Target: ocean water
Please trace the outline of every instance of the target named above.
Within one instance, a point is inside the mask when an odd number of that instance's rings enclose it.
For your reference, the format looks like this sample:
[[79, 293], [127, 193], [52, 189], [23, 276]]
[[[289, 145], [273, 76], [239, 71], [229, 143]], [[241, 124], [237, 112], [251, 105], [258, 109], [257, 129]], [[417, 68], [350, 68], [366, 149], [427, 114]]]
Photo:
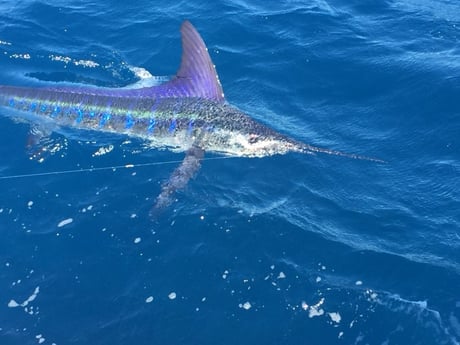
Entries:
[[187, 1], [26, 1], [0, 1], [0, 84], [34, 85], [42, 81], [83, 83], [101, 86], [122, 87], [139, 81], [139, 71], [148, 71], [157, 76], [174, 75], [180, 60], [179, 25], [187, 18], [197, 27], [207, 44], [229, 102], [278, 131], [313, 145], [380, 158], [385, 164], [326, 155], [290, 154], [257, 159], [242, 158], [204, 160], [200, 172], [156, 223], [146, 216], [163, 183], [184, 155], [150, 148], [140, 140], [108, 134], [52, 131], [44, 144], [49, 153], [35, 158], [26, 147], [30, 125], [0, 112], [0, 177], [155, 162], [159, 165], [0, 180], [0, 345], [49, 344], [460, 344], [460, 4], [455, 0], [310, 1], [265, 2], [232, 0], [207, 2]]

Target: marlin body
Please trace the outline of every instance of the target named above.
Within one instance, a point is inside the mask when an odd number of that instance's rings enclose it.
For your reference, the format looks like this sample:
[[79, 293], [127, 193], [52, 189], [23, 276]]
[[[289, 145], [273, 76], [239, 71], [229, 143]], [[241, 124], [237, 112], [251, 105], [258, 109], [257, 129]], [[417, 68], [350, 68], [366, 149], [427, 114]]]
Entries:
[[175, 76], [165, 84], [135, 89], [115, 89], [91, 87], [49, 87], [33, 88], [10, 86], [0, 86], [0, 106], [23, 114], [33, 122], [50, 122], [59, 126], [124, 134], [149, 140], [157, 147], [165, 147], [178, 151], [186, 151], [186, 158], [163, 186], [152, 210], [154, 214], [162, 211], [174, 201], [174, 193], [185, 187], [190, 178], [196, 174], [205, 151], [209, 151], [233, 156], [260, 157], [291, 152], [299, 152], [308, 153], [321, 152], [355, 158], [375, 160], [371, 158], [315, 147], [297, 141], [281, 134], [258, 122], [226, 102], [221, 85], [205, 44], [199, 34], [189, 21], [185, 21], [181, 27], [182, 49], [181, 65]]

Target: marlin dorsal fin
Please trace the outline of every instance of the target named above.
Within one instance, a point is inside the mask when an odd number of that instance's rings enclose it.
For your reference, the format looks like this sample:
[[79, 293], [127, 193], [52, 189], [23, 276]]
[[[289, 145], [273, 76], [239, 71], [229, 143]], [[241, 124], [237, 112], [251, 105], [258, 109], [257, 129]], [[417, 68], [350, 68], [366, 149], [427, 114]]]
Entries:
[[170, 81], [168, 87], [176, 89], [181, 96], [192, 97], [198, 97], [220, 101], [224, 101], [224, 94], [214, 65], [209, 55], [208, 50], [201, 36], [189, 21], [184, 21], [181, 26], [182, 52], [181, 64], [174, 79]]

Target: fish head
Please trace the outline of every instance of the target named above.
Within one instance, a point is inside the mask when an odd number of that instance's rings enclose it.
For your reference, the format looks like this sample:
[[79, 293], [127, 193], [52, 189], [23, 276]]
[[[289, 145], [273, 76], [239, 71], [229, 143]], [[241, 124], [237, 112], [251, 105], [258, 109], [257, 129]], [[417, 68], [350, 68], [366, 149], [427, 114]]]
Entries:
[[284, 154], [291, 151], [303, 152], [303, 144], [276, 131], [250, 117], [243, 112], [234, 107], [230, 107], [223, 111], [224, 115], [219, 117], [219, 120], [208, 138], [208, 142], [212, 147], [209, 149], [233, 156], [258, 157], [263, 157], [278, 154]]
[[263, 157], [295, 151], [302, 151], [300, 144], [289, 138], [271, 130], [257, 131], [240, 132], [229, 137], [229, 147], [234, 148], [238, 155], [250, 157]]

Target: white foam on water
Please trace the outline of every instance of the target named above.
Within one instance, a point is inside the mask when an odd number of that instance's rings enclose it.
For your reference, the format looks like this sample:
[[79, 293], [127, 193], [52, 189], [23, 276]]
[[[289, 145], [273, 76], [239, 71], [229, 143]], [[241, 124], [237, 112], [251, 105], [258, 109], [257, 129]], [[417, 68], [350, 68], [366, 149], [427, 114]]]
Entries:
[[142, 79], [146, 79], [153, 78], [153, 75], [147, 70], [141, 67], [129, 66], [129, 68], [138, 78]]
[[34, 301], [38, 295], [39, 291], [40, 291], [39, 286], [37, 286], [34, 291], [32, 295], [27, 298], [22, 304], [23, 307], [27, 306], [30, 302]]
[[77, 66], [81, 66], [90, 68], [94, 68], [100, 66], [98, 63], [90, 60], [75, 60], [74, 59], [73, 64]]
[[62, 220], [62, 221], [58, 223], [57, 227], [59, 228], [67, 225], [73, 222], [73, 218], [68, 218], [64, 220]]
[[30, 303], [34, 301], [38, 295], [40, 291], [40, 290], [39, 286], [37, 286], [34, 291], [24, 302], [20, 303], [17, 302], [13, 299], [10, 300], [8, 304], [8, 307], [11, 308], [20, 307], [24, 307], [26, 312], [28, 312], [27, 308], [26, 308], [29, 304]]
[[65, 64], [73, 63], [76, 66], [81, 66], [91, 68], [99, 67], [101, 65], [100, 64], [91, 60], [81, 60], [83, 59], [78, 60], [70, 58], [70, 57], [58, 55], [49, 55], [49, 59], [52, 61], [62, 62]]
[[15, 54], [17, 53], [10, 55], [10, 58], [19, 59], [27, 60], [31, 59], [31, 55], [27, 53], [23, 54]]
[[8, 306], [10, 308], [18, 307], [21, 305], [19, 304], [14, 300], [13, 299], [9, 301]]
[[147, 297], [145, 301], [146, 303], [150, 303], [154, 300], [153, 296], [148, 296], [150, 297]]
[[110, 153], [114, 148], [114, 146], [113, 145], [109, 145], [105, 147], [100, 147], [96, 152], [92, 154], [93, 157], [100, 156]]
[[324, 310], [323, 309], [319, 309], [311, 307], [310, 306], [309, 313], [309, 318], [314, 318], [312, 317], [320, 316], [324, 314]]
[[239, 307], [243, 309], [247, 310], [251, 309], [252, 306], [250, 302], [246, 302], [242, 304], [239, 304]]
[[341, 315], [337, 312], [332, 312], [328, 313], [329, 316], [333, 322], [340, 323], [341, 319]]
[[56, 55], [50, 55], [49, 58], [50, 60], [55, 61], [64, 62], [66, 64], [72, 61], [73, 60], [69, 57]]
[[171, 292], [168, 296], [168, 297], [170, 300], [174, 300], [177, 296], [175, 292]]
[[311, 306], [308, 309], [308, 306], [306, 304], [302, 306], [305, 311], [305, 307], [303, 306], [307, 306], [309, 313], [309, 318], [314, 318], [312, 317], [320, 316], [324, 314], [324, 310], [321, 308], [320, 308], [323, 304], [325, 300], [326, 299], [322, 298], [316, 304]]

